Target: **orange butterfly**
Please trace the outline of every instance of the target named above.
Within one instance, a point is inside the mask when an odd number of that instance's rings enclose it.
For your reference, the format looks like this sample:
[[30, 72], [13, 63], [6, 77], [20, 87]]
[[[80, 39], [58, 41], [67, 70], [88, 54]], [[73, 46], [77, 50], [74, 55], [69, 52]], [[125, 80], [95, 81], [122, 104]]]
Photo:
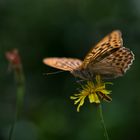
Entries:
[[43, 59], [43, 61], [46, 65], [59, 69], [66, 71], [70, 71], [75, 77], [78, 77], [85, 80], [91, 80], [95, 78], [95, 75], [102, 75], [100, 76], [106, 79], [117, 78], [115, 77], [123, 76], [126, 71], [128, 70], [134, 59], [134, 54], [127, 48], [123, 47], [123, 41], [121, 36], [121, 32], [119, 30], [115, 30], [106, 36], [98, 43], [92, 48], [86, 56], [83, 61], [79, 59], [71, 58], [59, 58], [55, 57], [51, 58], [47, 58]]

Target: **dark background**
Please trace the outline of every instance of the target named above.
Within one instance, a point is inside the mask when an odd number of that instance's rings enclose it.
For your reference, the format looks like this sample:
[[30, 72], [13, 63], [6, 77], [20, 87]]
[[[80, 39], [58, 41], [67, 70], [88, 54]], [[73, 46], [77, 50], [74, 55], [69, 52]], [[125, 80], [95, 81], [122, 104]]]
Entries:
[[78, 91], [76, 89], [78, 86], [74, 77], [67, 72], [55, 75], [45, 76], [43, 73], [57, 71], [42, 64], [42, 59], [46, 57], [55, 56], [75, 57], [83, 59], [87, 52], [88, 52], [92, 45], [96, 44], [99, 40], [114, 29], [119, 29], [123, 32], [124, 45], [132, 50], [135, 55], [135, 61], [131, 68], [124, 77], [113, 80], [114, 85], [108, 88], [113, 91], [112, 94], [113, 101], [110, 103], [103, 103], [103, 111], [104, 117], [108, 131], [111, 140], [125, 140], [140, 139], [139, 133], [140, 131], [140, 75], [140, 20], [140, 0], [0, 0], [0, 140], [6, 140], [8, 136], [8, 131], [10, 126], [14, 119], [16, 96], [15, 82], [13, 73], [9, 73], [8, 68], [9, 63], [5, 57], [5, 53], [14, 48], [18, 49], [21, 57], [26, 80], [26, 91], [24, 109], [21, 119], [17, 122], [14, 137], [15, 140], [60, 140], [64, 139], [71, 140], [104, 140], [103, 132], [101, 128], [99, 116], [96, 106], [87, 102], [83, 106], [80, 113], [76, 113], [76, 106], [73, 105], [73, 101], [68, 98]]

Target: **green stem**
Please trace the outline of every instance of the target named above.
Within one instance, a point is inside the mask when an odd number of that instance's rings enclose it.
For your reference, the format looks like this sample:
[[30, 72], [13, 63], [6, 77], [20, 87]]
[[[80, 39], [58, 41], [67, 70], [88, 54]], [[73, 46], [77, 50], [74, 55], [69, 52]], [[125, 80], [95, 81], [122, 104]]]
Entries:
[[99, 104], [99, 113], [102, 126], [102, 127], [104, 131], [104, 135], [106, 139], [107, 140], [109, 140], [109, 138], [108, 134], [104, 120], [102, 110], [102, 106], [103, 105]]
[[13, 139], [13, 135], [17, 120], [19, 119], [22, 111], [23, 105], [24, 96], [25, 92], [25, 84], [24, 75], [22, 71], [22, 68], [21, 68], [17, 71], [15, 71], [15, 79], [17, 86], [16, 102], [16, 109], [15, 116], [13, 124], [12, 124], [9, 132], [9, 136], [8, 140], [12, 140]]
[[15, 126], [15, 122], [11, 125], [9, 133], [9, 136], [8, 140], [12, 140], [12, 137]]

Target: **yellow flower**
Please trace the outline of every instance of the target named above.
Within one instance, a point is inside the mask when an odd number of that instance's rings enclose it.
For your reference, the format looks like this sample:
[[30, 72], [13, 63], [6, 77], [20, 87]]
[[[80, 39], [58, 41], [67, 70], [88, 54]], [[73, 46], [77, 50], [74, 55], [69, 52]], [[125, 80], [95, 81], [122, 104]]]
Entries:
[[78, 104], [77, 111], [78, 113], [80, 110], [80, 108], [84, 103], [85, 98], [88, 96], [90, 104], [91, 103], [100, 103], [100, 99], [102, 99], [109, 102], [113, 100], [107, 95], [111, 93], [112, 92], [106, 89], [106, 84], [113, 84], [109, 82], [105, 82], [101, 81], [101, 79], [100, 75], [97, 75], [96, 77], [96, 81], [95, 85], [92, 81], [87, 81], [86, 85], [82, 85], [82, 87], [81, 85], [82, 89], [79, 94], [74, 94], [74, 96], [71, 96], [70, 99], [75, 100], [74, 103], [74, 104]]

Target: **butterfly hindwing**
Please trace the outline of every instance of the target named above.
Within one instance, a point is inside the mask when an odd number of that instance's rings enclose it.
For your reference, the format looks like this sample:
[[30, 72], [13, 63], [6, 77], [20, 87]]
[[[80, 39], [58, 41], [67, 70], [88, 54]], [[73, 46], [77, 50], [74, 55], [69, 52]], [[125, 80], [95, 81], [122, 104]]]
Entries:
[[111, 54], [102, 61], [100, 62], [104, 63], [108, 63], [114, 67], [116, 68], [120, 68], [124, 73], [128, 70], [134, 59], [134, 54], [127, 48], [123, 47], [121, 48], [115, 52]]
[[85, 58], [82, 66], [84, 67], [82, 68], [86, 68], [88, 64], [94, 61], [94, 63], [95, 63], [102, 60], [105, 57], [115, 51], [119, 48], [123, 46], [123, 40], [122, 42], [121, 32], [118, 30], [116, 30], [112, 32], [105, 37], [98, 43], [97, 44], [96, 46], [92, 48]]
[[132, 52], [128, 49], [124, 47], [119, 48], [116, 52], [115, 52], [111, 54], [105, 58], [101, 61], [95, 64], [91, 62], [88, 67], [90, 71], [96, 74], [98, 74], [103, 75], [101, 76], [108, 79], [109, 78], [115, 78], [121, 76], [128, 70], [134, 59], [134, 56]]
[[82, 63], [82, 61], [78, 59], [70, 58], [58, 58], [52, 57], [54, 58], [45, 58], [43, 61], [46, 65], [59, 69], [67, 71], [71, 71], [79, 67]]

